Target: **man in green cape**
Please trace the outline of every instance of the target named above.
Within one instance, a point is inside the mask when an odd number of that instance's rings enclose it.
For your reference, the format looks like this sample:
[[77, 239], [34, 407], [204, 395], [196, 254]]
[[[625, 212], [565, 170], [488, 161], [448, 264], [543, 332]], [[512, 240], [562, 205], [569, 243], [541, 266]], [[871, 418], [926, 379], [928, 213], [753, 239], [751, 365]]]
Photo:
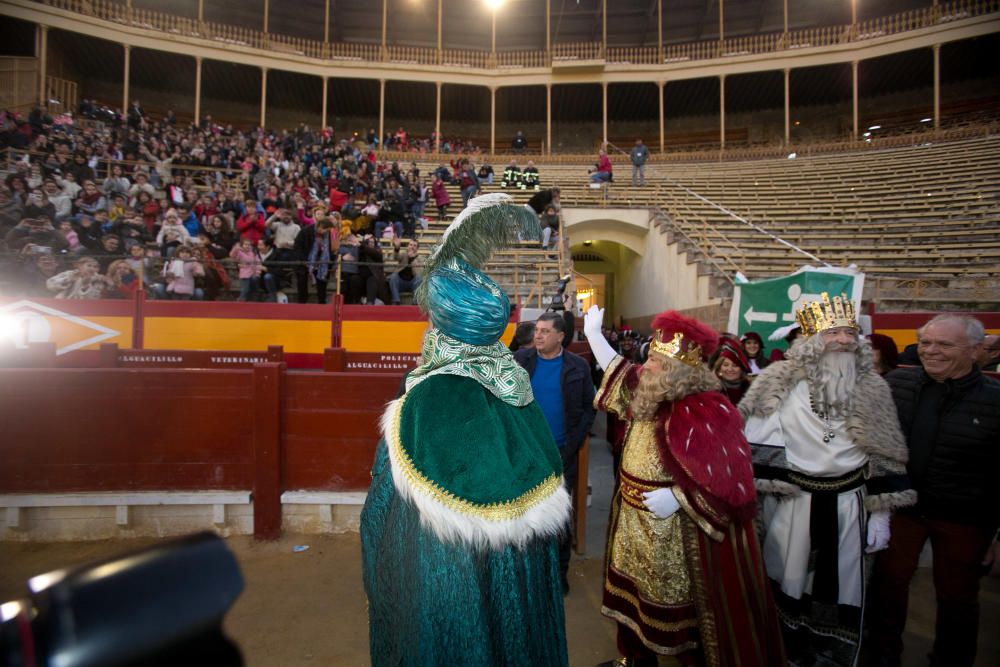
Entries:
[[501, 288], [481, 271], [493, 249], [539, 233], [537, 217], [502, 193], [474, 198], [450, 226], [428, 262], [426, 277], [415, 296], [431, 322], [422, 347], [422, 364], [407, 376], [405, 393], [386, 408], [361, 525], [364, 582], [369, 604], [370, 649], [372, 665], [563, 666], [567, 664], [564, 618], [557, 549], [559, 535], [567, 529], [571, 503], [563, 485], [560, 457], [542, 412], [533, 399], [529, 377], [499, 340], [510, 319], [510, 303]]

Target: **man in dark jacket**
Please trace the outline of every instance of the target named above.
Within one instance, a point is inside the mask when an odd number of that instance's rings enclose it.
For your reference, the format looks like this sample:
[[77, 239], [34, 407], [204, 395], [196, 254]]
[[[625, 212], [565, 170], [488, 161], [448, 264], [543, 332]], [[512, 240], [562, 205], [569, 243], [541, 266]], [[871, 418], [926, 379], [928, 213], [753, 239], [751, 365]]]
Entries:
[[[575, 487], [578, 474], [578, 453], [588, 434], [595, 415], [593, 404], [595, 390], [591, 380], [589, 365], [585, 360], [564, 348], [565, 324], [563, 317], [557, 313], [544, 313], [535, 323], [534, 348], [517, 350], [514, 358], [530, 374], [533, 394], [544, 415], [561, 454], [565, 481], [571, 494]], [[564, 595], [569, 589], [567, 575], [570, 558], [571, 537], [568, 533], [560, 540], [560, 565]]]
[[872, 646], [877, 647], [880, 664], [899, 666], [907, 611], [909, 585], [925, 542], [931, 540], [937, 604], [936, 635], [930, 665], [971, 666], [975, 661], [979, 613], [978, 604], [979, 577], [989, 570], [1000, 576], [1000, 545], [995, 538], [1000, 521], [1000, 498], [995, 480], [1000, 461], [1000, 383], [983, 375], [974, 360], [984, 338], [983, 324], [970, 317], [948, 314], [935, 317], [918, 331], [918, 353], [923, 367], [899, 368], [886, 375], [910, 453], [907, 471], [918, 496], [917, 505], [897, 512], [892, 520], [890, 547], [878, 556], [872, 580], [876, 586], [872, 599], [871, 624]]

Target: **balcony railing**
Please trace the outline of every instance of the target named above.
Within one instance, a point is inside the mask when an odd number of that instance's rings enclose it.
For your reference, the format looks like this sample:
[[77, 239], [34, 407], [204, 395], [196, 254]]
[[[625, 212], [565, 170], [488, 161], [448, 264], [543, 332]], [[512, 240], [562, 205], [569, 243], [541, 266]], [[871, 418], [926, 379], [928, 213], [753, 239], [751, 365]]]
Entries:
[[187, 37], [200, 38], [224, 44], [324, 60], [348, 60], [369, 63], [398, 63], [480, 69], [550, 67], [555, 61], [602, 60], [608, 64], [635, 64], [654, 65], [742, 56], [863, 41], [1000, 11], [1000, 0], [961, 0], [871, 19], [855, 24], [827, 26], [781, 33], [773, 33], [655, 47], [605, 47], [600, 43], [572, 43], [552, 45], [551, 51], [516, 51], [491, 53], [486, 51], [399, 46], [382, 47], [371, 43], [332, 43], [259, 31], [237, 26], [206, 22], [151, 10], [134, 8], [109, 0], [34, 0], [41, 4], [122, 24]]

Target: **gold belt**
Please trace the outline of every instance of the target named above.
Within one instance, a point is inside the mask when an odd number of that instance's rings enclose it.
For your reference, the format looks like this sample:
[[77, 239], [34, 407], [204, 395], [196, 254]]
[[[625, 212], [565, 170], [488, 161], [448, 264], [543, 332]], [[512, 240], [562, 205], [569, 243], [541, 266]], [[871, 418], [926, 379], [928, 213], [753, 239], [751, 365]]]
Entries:
[[622, 470], [620, 473], [620, 491], [623, 501], [631, 506], [641, 510], [648, 511], [644, 499], [644, 494], [655, 489], [662, 488], [666, 488], [672, 486], [672, 482], [659, 482], [639, 479], [630, 475]]

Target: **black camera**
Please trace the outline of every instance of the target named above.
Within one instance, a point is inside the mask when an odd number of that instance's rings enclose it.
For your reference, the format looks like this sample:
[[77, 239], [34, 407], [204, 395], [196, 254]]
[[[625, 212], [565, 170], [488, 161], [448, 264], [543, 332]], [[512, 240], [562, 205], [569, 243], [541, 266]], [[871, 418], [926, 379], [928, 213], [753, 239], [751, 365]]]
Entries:
[[67, 667], [163, 667], [187, 663], [219, 665], [225, 667], [243, 665], [240, 651], [222, 632], [223, 617], [243, 590], [243, 580], [233, 555], [217, 535], [201, 533], [79, 568], [53, 571], [28, 580], [28, 597], [0, 605], [0, 664], [13, 666], [56, 665]]

